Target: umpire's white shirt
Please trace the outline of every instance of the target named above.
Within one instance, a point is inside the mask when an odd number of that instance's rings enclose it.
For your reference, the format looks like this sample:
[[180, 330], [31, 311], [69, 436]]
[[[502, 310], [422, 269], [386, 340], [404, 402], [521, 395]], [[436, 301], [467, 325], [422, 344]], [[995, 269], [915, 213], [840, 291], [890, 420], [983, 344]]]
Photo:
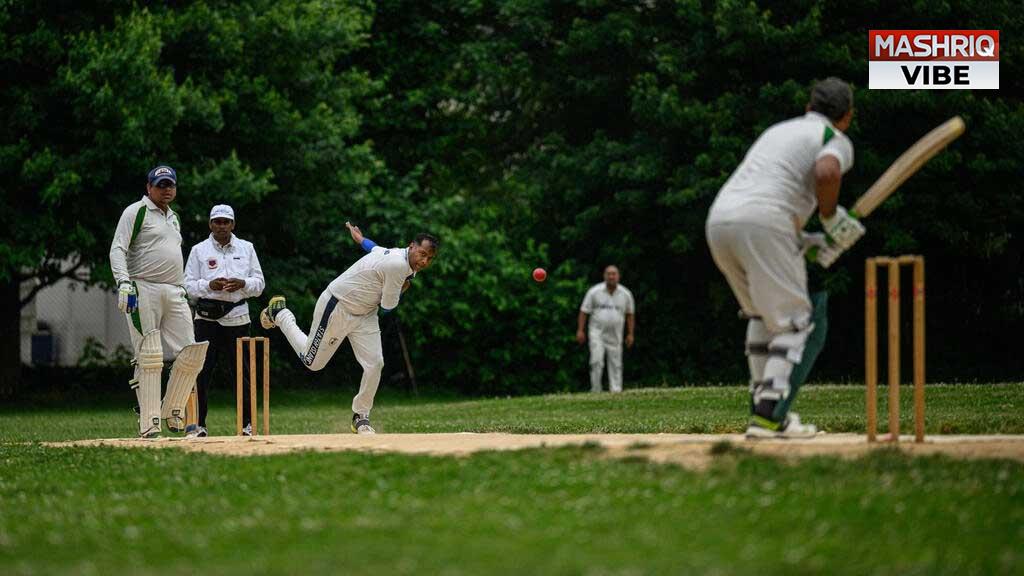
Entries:
[[395, 309], [399, 302], [404, 281], [414, 276], [408, 261], [408, 248], [385, 248], [377, 246], [329, 284], [328, 290], [343, 306], [348, 313], [359, 316], [376, 313], [378, 306], [387, 310]]
[[[190, 297], [211, 299], [229, 302], [236, 302], [261, 295], [265, 287], [265, 279], [257, 256], [252, 243], [241, 239], [232, 234], [228, 244], [222, 245], [213, 239], [212, 233], [208, 238], [192, 247], [185, 269], [185, 287]], [[239, 326], [250, 322], [248, 303], [231, 309], [225, 316], [217, 321], [224, 326]], [[245, 286], [234, 292], [212, 290], [209, 286], [210, 281], [218, 278], [237, 278], [245, 280]], [[196, 315], [197, 321], [211, 321]]]
[[833, 156], [838, 159], [843, 174], [852, 167], [854, 159], [853, 146], [848, 137], [832, 125], [828, 118], [818, 112], [808, 112], [803, 116], [778, 123], [765, 130], [750, 148], [743, 160], [720, 190], [710, 210], [708, 224], [719, 222], [757, 222], [788, 233], [801, 228], [812, 215], [817, 205], [814, 170], [816, 161], [825, 156]]

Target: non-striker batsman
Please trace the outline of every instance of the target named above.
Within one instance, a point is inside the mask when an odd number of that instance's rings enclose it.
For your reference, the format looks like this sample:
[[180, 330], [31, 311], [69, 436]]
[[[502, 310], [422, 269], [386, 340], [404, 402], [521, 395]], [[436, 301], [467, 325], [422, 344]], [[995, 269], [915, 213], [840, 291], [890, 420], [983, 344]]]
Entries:
[[[146, 195], [123, 210], [110, 248], [110, 264], [118, 289], [118, 306], [126, 315], [134, 351], [134, 377], [131, 382], [139, 404], [139, 435], [148, 438], [160, 436], [162, 419], [166, 419], [170, 431], [184, 430], [185, 405], [205, 360], [207, 342], [195, 343], [191, 313], [184, 285], [181, 226], [178, 215], [169, 207], [177, 192], [176, 172], [168, 166], [159, 166], [149, 171]], [[166, 393], [161, 402], [161, 375], [164, 358], [174, 359]]]

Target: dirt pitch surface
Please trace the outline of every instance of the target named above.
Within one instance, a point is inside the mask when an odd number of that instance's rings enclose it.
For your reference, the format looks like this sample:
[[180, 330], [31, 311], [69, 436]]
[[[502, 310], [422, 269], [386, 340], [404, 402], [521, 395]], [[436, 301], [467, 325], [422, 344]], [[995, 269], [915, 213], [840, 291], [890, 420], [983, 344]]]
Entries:
[[786, 459], [822, 456], [857, 457], [870, 451], [894, 446], [911, 455], [945, 454], [952, 457], [969, 459], [986, 458], [1011, 459], [1024, 462], [1024, 435], [929, 436], [923, 444], [914, 444], [912, 436], [903, 436], [898, 444], [887, 442], [868, 444], [862, 434], [820, 434], [811, 440], [747, 440], [740, 434], [713, 435], [695, 434], [569, 434], [441, 433], [436, 434], [381, 434], [373, 436], [341, 435], [289, 435], [245, 437], [212, 437], [197, 439], [171, 438], [153, 439], [107, 439], [46, 443], [50, 446], [103, 446], [133, 448], [166, 448], [233, 456], [260, 456], [300, 451], [333, 452], [341, 451], [388, 452], [445, 456], [465, 456], [477, 452], [580, 445], [588, 444], [603, 446], [608, 457], [641, 457], [657, 462], [675, 463], [694, 469], [706, 468], [715, 454], [733, 448]]

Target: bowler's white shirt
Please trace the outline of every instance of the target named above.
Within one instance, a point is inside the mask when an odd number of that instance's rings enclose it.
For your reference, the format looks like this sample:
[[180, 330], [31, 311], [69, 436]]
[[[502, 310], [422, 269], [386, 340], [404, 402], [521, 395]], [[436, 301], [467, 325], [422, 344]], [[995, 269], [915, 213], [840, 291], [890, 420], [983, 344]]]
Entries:
[[844, 174], [852, 167], [854, 159], [853, 146], [848, 137], [836, 128], [826, 116], [816, 112], [808, 112], [804, 115], [774, 125], [765, 130], [750, 148], [743, 160], [720, 190], [710, 210], [708, 223], [757, 220], [789, 232], [793, 231], [795, 218], [801, 228], [813, 214], [817, 204], [814, 168], [817, 160], [826, 156], [833, 156], [839, 161], [840, 169]]
[[399, 304], [403, 283], [414, 274], [408, 262], [408, 248], [386, 248], [377, 245], [369, 252], [329, 284], [328, 289], [350, 314], [357, 316], [376, 313], [378, 306], [387, 310], [393, 309]]
[[[252, 243], [241, 239], [232, 234], [228, 244], [222, 245], [211, 236], [192, 247], [185, 269], [185, 288], [190, 297], [235, 302], [261, 295], [265, 287], [265, 279], [257, 256]], [[250, 323], [248, 303], [232, 309], [222, 318], [216, 321], [225, 326], [236, 326]], [[210, 289], [209, 282], [218, 278], [236, 278], [245, 280], [245, 286], [234, 292], [223, 290], [217, 291]], [[195, 320], [210, 321], [197, 315]]]

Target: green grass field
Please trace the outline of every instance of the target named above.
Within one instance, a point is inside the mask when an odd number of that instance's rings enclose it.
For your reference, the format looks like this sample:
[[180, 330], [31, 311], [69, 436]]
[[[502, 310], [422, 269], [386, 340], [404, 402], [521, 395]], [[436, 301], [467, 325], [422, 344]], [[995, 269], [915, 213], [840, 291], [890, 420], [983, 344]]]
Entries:
[[[746, 424], [747, 394], [745, 386], [648, 389], [629, 391], [619, 396], [578, 394], [459, 401], [404, 397], [379, 397], [372, 419], [378, 431], [398, 433], [429, 432], [600, 433], [716, 433], [741, 432]], [[926, 393], [928, 434], [1024, 434], [1024, 383], [991, 385], [929, 385]], [[68, 406], [0, 407], [0, 439], [52, 441], [91, 438], [134, 437], [135, 420], [129, 409], [130, 399], [126, 395], [114, 401], [106, 399], [74, 409]], [[339, 433], [349, 431], [351, 392], [272, 391], [272, 433], [281, 434]], [[829, 432], [863, 432], [865, 411], [863, 386], [810, 386], [801, 391], [796, 407], [804, 419]], [[211, 435], [234, 434], [235, 408], [227, 392], [217, 390], [208, 420]], [[901, 400], [901, 425], [904, 432], [912, 429], [912, 389], [905, 387]], [[887, 394], [884, 385], [879, 392], [880, 431], [886, 431]]]
[[[101, 448], [49, 448], [25, 441], [130, 436], [134, 418], [120, 400], [73, 409], [42, 406], [0, 408], [0, 574], [78, 573], [188, 574], [367, 573], [390, 574], [819, 574], [1020, 574], [1024, 567], [1024, 465], [1004, 460], [962, 461], [940, 456], [912, 458], [887, 449], [853, 461], [821, 456], [790, 464], [736, 450], [724, 451], [705, 472], [634, 460], [607, 460], [591, 447], [480, 454], [465, 458], [355, 453], [305, 453], [245, 458], [156, 450]], [[744, 389], [732, 387], [643, 390], [616, 396], [568, 395], [465, 402], [382, 397], [374, 414], [378, 428], [393, 432], [478, 431], [551, 432], [731, 432], [743, 429]], [[993, 386], [930, 386], [928, 393], [928, 430], [932, 433], [1024, 433], [1024, 383]], [[282, 391], [273, 398], [275, 433], [342, 432], [348, 427], [348, 395]], [[830, 431], [862, 430], [863, 388], [810, 387], [797, 405], [804, 417]], [[230, 433], [234, 415], [225, 395], [211, 413], [212, 432]]]

